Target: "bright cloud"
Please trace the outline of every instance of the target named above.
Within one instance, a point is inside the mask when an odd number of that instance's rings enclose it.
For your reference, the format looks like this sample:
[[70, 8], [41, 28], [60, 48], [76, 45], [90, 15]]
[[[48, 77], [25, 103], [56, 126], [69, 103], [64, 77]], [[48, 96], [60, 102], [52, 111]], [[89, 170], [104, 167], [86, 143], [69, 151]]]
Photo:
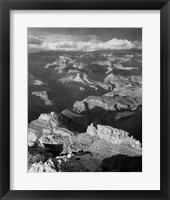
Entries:
[[141, 42], [137, 41], [132, 41], [115, 38], [105, 42], [100, 41], [99, 38], [95, 37], [92, 35], [88, 36], [79, 37], [73, 36], [61, 36], [56, 37], [52, 36], [50, 39], [46, 37], [47, 38], [42, 39], [34, 38], [32, 37], [28, 38], [28, 46], [29, 52], [46, 51], [50, 50], [57, 51], [85, 51], [104, 50], [111, 50], [130, 49], [139, 49], [143, 48]]

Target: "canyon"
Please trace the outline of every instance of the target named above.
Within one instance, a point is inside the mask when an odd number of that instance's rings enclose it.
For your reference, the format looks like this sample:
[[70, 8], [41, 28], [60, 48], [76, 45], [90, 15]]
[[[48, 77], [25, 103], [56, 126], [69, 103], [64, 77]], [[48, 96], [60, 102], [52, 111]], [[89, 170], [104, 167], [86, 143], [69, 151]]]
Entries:
[[28, 172], [88, 172], [98, 172], [111, 171], [115, 172], [124, 171], [142, 171], [142, 54], [141, 50], [102, 50], [104, 51], [80, 52], [63, 51], [55, 52], [51, 51], [45, 52], [29, 53], [28, 58], [28, 151]]

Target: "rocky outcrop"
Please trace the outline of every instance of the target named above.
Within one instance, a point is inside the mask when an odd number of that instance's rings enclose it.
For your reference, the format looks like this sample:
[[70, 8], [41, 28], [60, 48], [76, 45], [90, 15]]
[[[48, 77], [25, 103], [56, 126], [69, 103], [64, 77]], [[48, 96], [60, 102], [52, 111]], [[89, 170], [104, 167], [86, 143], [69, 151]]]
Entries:
[[129, 137], [127, 132], [120, 130], [107, 126], [97, 125], [96, 129], [92, 124], [87, 128], [87, 132], [82, 134], [77, 135], [73, 140], [72, 145], [71, 147], [74, 152], [84, 151], [85, 152], [90, 152], [93, 156], [95, 158], [99, 160], [103, 160], [105, 158], [112, 156], [112, 155], [123, 154], [131, 156], [137, 156], [142, 154], [141, 142], [135, 140], [133, 137]]
[[[127, 77], [119, 75], [115, 75], [112, 73], [105, 78], [104, 83], [105, 84], [110, 87], [110, 90], [110, 92], [105, 94], [102, 96], [90, 96], [81, 101], [76, 101], [73, 106], [73, 110], [79, 113], [85, 112], [94, 109], [95, 107], [99, 107], [102, 108], [107, 111], [115, 111], [130, 110], [134, 110], [136, 109], [138, 105], [142, 105], [142, 83], [141, 76], [127, 76]], [[109, 85], [114, 85], [114, 86], [113, 90], [111, 86]]]
[[80, 72], [80, 70], [69, 70], [65, 76], [60, 79], [60, 81], [64, 84], [70, 82], [75, 82], [80, 83], [85, 86], [85, 85], [90, 87], [91, 88], [98, 90], [99, 86], [100, 87], [105, 90], [111, 91], [112, 89], [112, 85], [108, 83], [91, 80], [85, 73]]
[[45, 105], [53, 105], [53, 103], [48, 97], [48, 95], [46, 91], [35, 91], [37, 92], [32, 92], [32, 95], [38, 96], [43, 100], [44, 100]]
[[61, 55], [63, 56], [60, 56], [56, 59], [57, 60], [51, 63], [49, 63], [43, 68], [47, 68], [46, 69], [51, 67], [55, 67], [53, 68], [59, 73], [63, 73], [64, 70], [67, 66], [67, 64], [70, 64], [74, 62], [74, 60], [72, 60], [70, 56], [66, 55]]
[[[87, 127], [87, 131], [84, 133], [76, 134], [61, 126], [59, 122], [55, 113], [51, 113], [49, 114], [42, 114], [39, 119], [35, 120], [29, 124], [28, 135], [29, 157], [29, 171], [47, 171], [47, 164], [49, 167], [48, 161], [53, 162], [55, 167], [54, 167], [56, 171], [66, 171], [71, 170], [72, 164], [79, 169], [74, 169], [75, 171], [79, 170], [88, 171], [101, 171], [99, 163], [101, 164], [102, 160], [109, 157], [120, 154], [125, 155], [132, 157], [142, 155], [142, 150], [141, 143], [133, 138], [128, 136], [130, 135], [125, 131], [114, 128], [107, 126], [97, 125], [97, 129], [92, 124]], [[61, 159], [55, 160], [61, 155], [65, 155], [67, 158], [65, 162], [61, 162]], [[89, 153], [89, 155], [80, 155], [79, 156], [80, 152]], [[53, 169], [51, 165], [49, 171]], [[76, 156], [72, 155], [76, 154]]]
[[28, 170], [29, 173], [38, 172], [42, 173], [43, 172], [57, 172], [55, 168], [54, 164], [51, 160], [47, 160], [49, 161], [42, 163], [44, 162], [40, 162], [36, 163], [36, 162], [32, 164], [30, 168]]
[[124, 86], [118, 89], [116, 88], [112, 91], [102, 96], [107, 97], [115, 97], [116, 95], [130, 97], [135, 99], [136, 98], [140, 104], [142, 104], [141, 100], [142, 94], [142, 87], [140, 85], [136, 85], [135, 87], [132, 85], [127, 85], [125, 86]]
[[28, 126], [28, 145], [30, 146], [34, 145], [32, 144], [43, 135], [48, 135], [52, 133], [54, 128], [56, 128], [59, 124], [58, 116], [53, 112], [49, 113], [51, 114], [41, 114], [38, 119], [31, 122]]
[[110, 97], [108, 96], [113, 94], [112, 92], [111, 94], [103, 96], [104, 97], [96, 96], [90, 96], [86, 98], [82, 101], [76, 101], [73, 106], [73, 110], [78, 113], [87, 112], [90, 110], [95, 109], [93, 108], [98, 107], [102, 108], [107, 111], [119, 111], [130, 110], [134, 110], [138, 107], [137, 106], [141, 104], [141, 98], [138, 99], [131, 96], [121, 95], [114, 94], [116, 95]]
[[132, 85], [135, 83], [137, 83], [139, 85], [143, 84], [142, 83], [141, 76], [137, 75], [139, 76], [132, 76], [134, 75], [126, 76], [120, 75], [118, 74], [116, 75], [112, 73], [110, 73], [106, 78], [105, 76], [104, 82], [109, 83], [115, 85], [115, 88], [120, 89], [120, 88], [125, 86]]

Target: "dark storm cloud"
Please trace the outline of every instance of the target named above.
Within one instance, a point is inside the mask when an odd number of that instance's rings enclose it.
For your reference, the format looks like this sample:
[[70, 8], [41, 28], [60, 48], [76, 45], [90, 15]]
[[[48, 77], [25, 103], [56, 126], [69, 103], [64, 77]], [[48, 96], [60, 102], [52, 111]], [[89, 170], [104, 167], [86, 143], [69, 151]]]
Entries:
[[28, 32], [30, 35], [33, 34], [36, 36], [45, 35], [45, 36], [48, 35], [72, 35], [81, 36], [94, 35], [104, 40], [105, 41], [112, 39], [114, 37], [120, 39], [125, 39], [133, 41], [138, 40], [138, 41], [142, 41], [142, 28], [29, 28]]

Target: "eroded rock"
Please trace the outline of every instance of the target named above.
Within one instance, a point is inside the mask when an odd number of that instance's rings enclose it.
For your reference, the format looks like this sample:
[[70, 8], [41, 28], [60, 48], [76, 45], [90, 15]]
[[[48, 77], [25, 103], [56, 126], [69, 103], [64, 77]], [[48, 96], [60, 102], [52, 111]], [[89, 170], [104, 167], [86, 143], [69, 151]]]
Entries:
[[[97, 166], [101, 163], [103, 159], [121, 154], [132, 157], [138, 156], [142, 156], [142, 150], [141, 143], [132, 137], [130, 137], [128, 132], [108, 126], [98, 125], [94, 128], [93, 124], [87, 127], [87, 131], [84, 133], [75, 134], [67, 129], [59, 126], [54, 114], [50, 115], [41, 115], [39, 119], [31, 122], [29, 132], [29, 138], [28, 145], [33, 147], [29, 147], [29, 161], [29, 165], [32, 171], [46, 171], [44, 164], [46, 162], [51, 158], [56, 171], [69, 171], [73, 166], [73, 171], [91, 171], [100, 170]], [[67, 157], [66, 161], [61, 161], [64, 159], [58, 159], [57, 161], [53, 162], [55, 157], [58, 158], [62, 155]], [[83, 156], [79, 156], [80, 152], [89, 153], [89, 155]], [[56, 119], [56, 124], [52, 124], [51, 121], [55, 122]], [[36, 152], [30, 152], [32, 148]], [[34, 166], [33, 164], [34, 162], [39, 163]], [[73, 156], [77, 152], [77, 157]], [[43, 131], [44, 129], [50, 131]]]

